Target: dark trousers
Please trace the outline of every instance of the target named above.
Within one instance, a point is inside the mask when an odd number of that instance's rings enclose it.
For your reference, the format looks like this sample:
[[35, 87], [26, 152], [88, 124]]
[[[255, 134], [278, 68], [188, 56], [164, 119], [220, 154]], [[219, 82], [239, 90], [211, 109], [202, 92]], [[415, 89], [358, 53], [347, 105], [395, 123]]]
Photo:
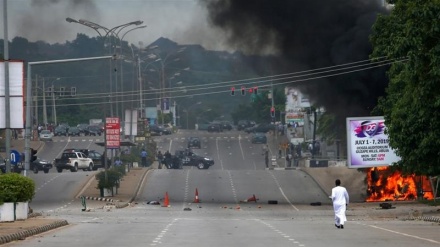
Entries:
[[142, 165], [141, 163], [142, 167], [146, 167], [147, 165], [147, 158], [146, 157], [142, 157], [141, 161], [142, 163]]

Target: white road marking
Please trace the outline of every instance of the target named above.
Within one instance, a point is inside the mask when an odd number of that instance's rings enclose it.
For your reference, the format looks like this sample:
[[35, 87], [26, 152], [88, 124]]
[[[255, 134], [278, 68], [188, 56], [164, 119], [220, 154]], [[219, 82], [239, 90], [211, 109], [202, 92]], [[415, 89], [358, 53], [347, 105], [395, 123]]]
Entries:
[[438, 244], [440, 244], [440, 242], [435, 240], [425, 238], [414, 235], [404, 233], [388, 229], [381, 227], [379, 227], [374, 225], [370, 225], [359, 223], [357, 221], [357, 225], [358, 224], [371, 227], [374, 228], [385, 231], [400, 235], [417, 239], [422, 240], [433, 243]]

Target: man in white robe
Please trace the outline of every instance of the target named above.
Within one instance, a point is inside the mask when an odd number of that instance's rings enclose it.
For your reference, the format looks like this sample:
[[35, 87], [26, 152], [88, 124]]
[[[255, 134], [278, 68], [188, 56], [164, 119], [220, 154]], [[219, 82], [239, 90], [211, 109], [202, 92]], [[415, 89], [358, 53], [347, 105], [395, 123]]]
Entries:
[[345, 221], [347, 221], [346, 216], [346, 208], [349, 202], [349, 196], [347, 191], [346, 188], [341, 186], [341, 182], [338, 178], [335, 182], [336, 188], [335, 186], [332, 190], [331, 199], [332, 199], [335, 216], [335, 227], [343, 229]]

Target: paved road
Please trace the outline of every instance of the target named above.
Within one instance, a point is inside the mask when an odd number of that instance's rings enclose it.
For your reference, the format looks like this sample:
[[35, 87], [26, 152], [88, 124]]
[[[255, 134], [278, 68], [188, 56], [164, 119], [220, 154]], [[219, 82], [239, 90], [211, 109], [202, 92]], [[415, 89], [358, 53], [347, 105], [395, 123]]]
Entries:
[[[12, 245], [17, 246], [110, 246], [276, 246], [396, 246], [440, 246], [439, 223], [420, 221], [404, 221], [405, 216], [427, 209], [412, 204], [399, 206], [388, 211], [378, 209], [378, 204], [354, 204], [347, 213], [349, 220], [344, 231], [333, 226], [333, 211], [326, 194], [310, 176], [300, 170], [266, 170], [261, 160], [260, 146], [251, 144], [248, 139], [238, 137], [232, 132], [219, 134], [209, 134], [205, 132], [199, 134], [202, 138], [202, 149], [194, 151], [213, 158], [216, 164], [206, 171], [188, 166], [181, 170], [154, 170], [149, 173], [136, 201], [130, 208], [118, 209], [95, 202], [88, 205], [92, 208], [89, 213], [81, 211], [82, 206], [77, 199], [58, 208], [57, 198], [62, 198], [61, 194], [62, 186], [53, 197], [53, 201], [41, 208], [56, 208], [43, 215], [67, 220], [71, 224], [61, 229], [32, 237]], [[194, 133], [183, 133], [156, 138], [161, 150], [168, 149], [172, 151], [186, 147], [186, 138]], [[66, 172], [54, 180], [65, 181], [64, 186], [75, 186], [86, 178], [87, 172], [72, 174]], [[170, 207], [146, 204], [157, 199], [163, 204], [166, 192], [169, 196]], [[40, 180], [47, 180], [58, 173], [36, 174]], [[193, 203], [196, 188], [199, 192], [200, 204]], [[254, 195], [260, 200], [256, 202], [241, 202]], [[314, 207], [309, 204], [318, 201], [325, 202], [322, 206]], [[37, 191], [37, 198], [42, 198], [45, 190]], [[269, 200], [278, 202], [278, 204], [268, 204]], [[58, 145], [60, 150], [65, 146]], [[55, 185], [49, 183], [48, 188]], [[43, 204], [40, 200], [37, 205]]]

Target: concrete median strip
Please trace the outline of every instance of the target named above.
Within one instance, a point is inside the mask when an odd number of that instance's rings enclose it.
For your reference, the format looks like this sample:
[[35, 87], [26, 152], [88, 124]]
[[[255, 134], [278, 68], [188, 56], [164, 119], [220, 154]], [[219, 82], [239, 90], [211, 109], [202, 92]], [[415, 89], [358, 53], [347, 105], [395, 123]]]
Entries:
[[26, 239], [28, 237], [45, 232], [60, 227], [68, 225], [68, 222], [65, 220], [58, 220], [49, 224], [35, 227], [14, 233], [4, 235], [0, 236], [0, 244], [5, 244], [13, 241], [22, 240]]

